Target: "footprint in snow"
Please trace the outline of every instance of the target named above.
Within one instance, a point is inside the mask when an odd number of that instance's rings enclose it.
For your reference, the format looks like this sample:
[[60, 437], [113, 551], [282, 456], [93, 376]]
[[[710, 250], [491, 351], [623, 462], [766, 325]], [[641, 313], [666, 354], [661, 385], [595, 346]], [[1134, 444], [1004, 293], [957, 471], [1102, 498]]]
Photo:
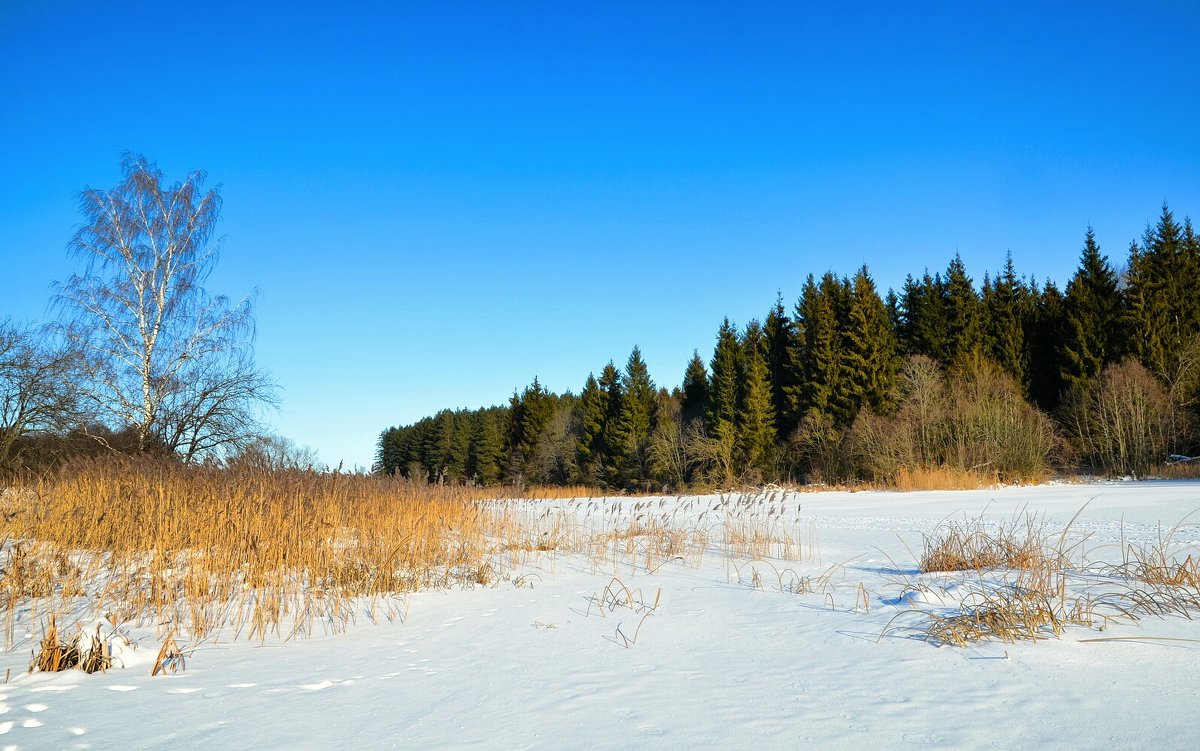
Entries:
[[0, 722], [0, 735], [6, 734], [11, 730], [15, 723], [12, 720], [8, 721]]
[[34, 703], [25, 706], [26, 710], [33, 713], [38, 713], [44, 711], [48, 708], [47, 705], [42, 704], [38, 703]]
[[76, 685], [50, 685], [48, 686], [43, 686], [35, 687], [30, 689], [31, 692], [64, 692], [76, 689]]
[[27, 728], [33, 728], [40, 727], [44, 724], [41, 721], [35, 718], [28, 718], [22, 721], [22, 727]]
[[5, 714], [10, 711], [10, 707], [6, 704], [0, 703], [0, 714]]
[[195, 693], [201, 690], [198, 688], [178, 688], [169, 690], [168, 693], [175, 694], [186, 694]]
[[119, 692], [127, 692], [136, 690], [138, 688], [135, 686], [118, 684], [116, 685], [111, 685], [104, 687], [109, 690]]
[[230, 684], [226, 686], [229, 688], [253, 688], [258, 684], [251, 682], [248, 683], [244, 683]]

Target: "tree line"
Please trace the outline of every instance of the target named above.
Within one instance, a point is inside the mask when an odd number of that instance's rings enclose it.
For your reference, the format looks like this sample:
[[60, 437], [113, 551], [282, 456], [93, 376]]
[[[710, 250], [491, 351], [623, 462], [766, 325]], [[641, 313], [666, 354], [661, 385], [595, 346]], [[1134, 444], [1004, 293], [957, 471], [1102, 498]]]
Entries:
[[678, 387], [655, 385], [636, 346], [621, 369], [610, 361], [575, 393], [551, 394], [536, 379], [501, 407], [440, 412], [413, 424], [388, 428], [379, 436], [376, 470], [424, 481], [480, 483], [587, 483], [615, 489], [681, 488], [694, 484], [783, 481], [895, 481], [902, 472], [939, 467], [1011, 480], [1040, 477], [1055, 469], [1138, 475], [1196, 450], [1197, 398], [1200, 394], [1200, 243], [1189, 219], [1180, 223], [1165, 203], [1157, 220], [1129, 248], [1121, 270], [1108, 261], [1090, 227], [1085, 234], [1078, 267], [1064, 288], [1018, 274], [1009, 255], [1001, 269], [976, 283], [957, 254], [943, 271], [907, 277], [900, 289], [881, 294], [865, 265], [851, 276], [809, 275], [793, 307], [778, 298], [766, 315], [739, 328], [727, 318], [721, 323], [710, 359], [694, 354]]

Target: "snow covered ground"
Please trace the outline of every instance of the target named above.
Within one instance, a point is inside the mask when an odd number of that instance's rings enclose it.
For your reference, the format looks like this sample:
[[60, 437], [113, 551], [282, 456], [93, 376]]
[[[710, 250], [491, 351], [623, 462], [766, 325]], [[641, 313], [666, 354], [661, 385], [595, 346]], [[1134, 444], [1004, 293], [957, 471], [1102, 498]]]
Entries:
[[[737, 496], [536, 503], [542, 519], [670, 519], [678, 528], [715, 529], [724, 513], [768, 515], [776, 529], [794, 531], [794, 560], [753, 561], [718, 548], [665, 562], [651, 573], [638, 553], [616, 560], [578, 553], [529, 556], [524, 567], [496, 585], [412, 594], [403, 622], [359, 620], [347, 633], [287, 641], [210, 641], [197, 646], [184, 672], [151, 678], [148, 670], [159, 645], [148, 630], [136, 655], [106, 674], [27, 674], [34, 633], [0, 656], [0, 670], [12, 669], [11, 682], [0, 687], [0, 748], [696, 748], [1194, 748], [1200, 720], [1200, 622], [1177, 616], [1070, 629], [1060, 639], [941, 648], [922, 638], [920, 613], [979, 578], [978, 574], [917, 575], [922, 539], [947, 518], [1003, 522], [1036, 513], [1055, 533], [1083, 508], [1070, 533], [1090, 560], [1119, 559], [1121, 541], [1151, 544], [1200, 505], [1200, 484], [1146, 482], [1009, 488], [964, 492], [837, 492], [758, 496], [744, 504]], [[1200, 527], [1188, 525], [1174, 535], [1181, 547], [1200, 545]]]

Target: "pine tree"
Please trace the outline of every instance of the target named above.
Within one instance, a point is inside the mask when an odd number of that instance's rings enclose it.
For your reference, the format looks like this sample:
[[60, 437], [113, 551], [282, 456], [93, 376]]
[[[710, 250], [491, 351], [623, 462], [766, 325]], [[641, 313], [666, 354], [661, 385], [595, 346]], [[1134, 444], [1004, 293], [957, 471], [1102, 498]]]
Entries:
[[878, 413], [889, 411], [893, 403], [899, 361], [896, 352], [896, 343], [887, 308], [880, 296], [865, 264], [856, 274], [851, 283], [850, 301], [844, 332], [844, 358], [846, 375], [854, 382], [852, 391], [855, 397], [847, 416], [851, 421], [864, 404]]
[[945, 317], [947, 346], [943, 365], [950, 366], [960, 364], [967, 355], [979, 344], [981, 303], [973, 285], [972, 279], [968, 276], [960, 255], [957, 252], [948, 267], [944, 283]]
[[1093, 229], [1089, 226], [1085, 235], [1085, 243], [1078, 270], [1067, 285], [1064, 306], [1064, 337], [1062, 349], [1062, 379], [1069, 388], [1085, 388], [1110, 363], [1119, 361], [1124, 354], [1123, 313], [1118, 277], [1096, 242]]
[[703, 361], [696, 350], [685, 371], [680, 397], [681, 407], [681, 418], [685, 424], [692, 421], [704, 419], [709, 409], [708, 373]]
[[902, 353], [907, 356], [922, 355], [944, 363], [949, 359], [950, 343], [949, 323], [947, 317], [946, 286], [939, 274], [932, 278], [927, 270], [921, 280], [914, 280], [911, 275], [907, 277], [899, 300], [897, 329]]
[[514, 393], [511, 404], [509, 432], [510, 458], [508, 475], [514, 479], [525, 480], [531, 477], [534, 466], [535, 453], [539, 440], [554, 413], [557, 398], [541, 386], [536, 376], [532, 384], [519, 395]]
[[476, 411], [472, 417], [472, 428], [468, 454], [467, 470], [468, 476], [481, 485], [490, 485], [498, 483], [503, 479], [503, 460], [505, 452], [501, 426], [507, 418], [506, 410], [502, 408], [493, 408]]
[[804, 415], [835, 415], [839, 408], [841, 364], [837, 309], [837, 280], [827, 273], [819, 286], [811, 274], [806, 280], [795, 312], [797, 329], [802, 345], [800, 360], [801, 364], [800, 405]]
[[727, 317], [722, 323], [718, 335], [710, 370], [709, 392], [709, 407], [707, 419], [707, 427], [710, 435], [730, 441], [735, 437], [738, 408], [738, 377], [741, 353], [736, 330]]
[[589, 374], [579, 398], [578, 419], [577, 464], [585, 482], [592, 483], [601, 483], [604, 479], [604, 451], [603, 434], [608, 412], [608, 392], [603, 389], [593, 375]]
[[1040, 409], [1047, 412], [1052, 412], [1057, 409], [1063, 388], [1061, 356], [1065, 325], [1065, 302], [1062, 294], [1053, 282], [1048, 281], [1040, 291], [1035, 283], [1030, 283], [1032, 316], [1025, 337], [1030, 377], [1030, 395]]
[[986, 355], [1014, 378], [1028, 394], [1029, 378], [1025, 341], [1026, 322], [1030, 315], [1028, 290], [1022, 280], [1017, 277], [1010, 252], [1006, 257], [1004, 269], [993, 281], [985, 276], [981, 305]]
[[772, 405], [775, 416], [775, 431], [779, 439], [792, 435], [800, 419], [799, 401], [800, 363], [800, 347], [794, 322], [788, 315], [780, 295], [774, 306], [768, 314], [763, 328]]
[[771, 398], [771, 387], [765, 354], [766, 344], [762, 327], [757, 321], [751, 321], [745, 331], [741, 344], [742, 355], [739, 383], [739, 407], [737, 416], [735, 449], [743, 468], [755, 470], [762, 476], [771, 476], [775, 441], [774, 409]]
[[647, 367], [641, 356], [640, 349], [635, 346], [628, 360], [622, 381], [624, 393], [612, 434], [614, 467], [622, 484], [629, 486], [643, 486], [650, 476], [649, 455], [649, 439], [653, 428], [657, 403], [657, 390], [649, 376]]
[[1144, 365], [1164, 379], [1175, 373], [1185, 346], [1200, 330], [1200, 250], [1189, 222], [1185, 226], [1176, 222], [1168, 206], [1164, 204], [1158, 223], [1147, 230], [1141, 248], [1135, 243], [1131, 248], [1127, 278], [1128, 319], [1134, 352]]

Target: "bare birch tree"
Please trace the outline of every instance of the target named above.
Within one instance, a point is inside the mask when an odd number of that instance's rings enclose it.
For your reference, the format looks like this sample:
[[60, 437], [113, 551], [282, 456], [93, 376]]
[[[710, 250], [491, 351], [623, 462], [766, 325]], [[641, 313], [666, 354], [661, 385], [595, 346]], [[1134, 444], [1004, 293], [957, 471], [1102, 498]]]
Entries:
[[233, 447], [259, 432], [255, 416], [260, 405], [275, 401], [275, 385], [253, 365], [254, 318], [249, 297], [233, 305], [227, 297], [209, 295], [203, 287], [219, 256], [212, 234], [222, 205], [218, 189], [203, 190], [204, 172], [194, 172], [175, 185], [164, 185], [161, 171], [143, 157], [127, 154], [122, 161], [124, 180], [112, 190], [85, 189], [79, 201], [85, 221], [71, 241], [69, 249], [83, 261], [84, 270], [60, 285], [57, 301], [64, 315], [63, 334], [81, 353], [87, 376], [80, 387], [99, 415], [135, 432], [140, 452], [158, 446], [190, 460]]

